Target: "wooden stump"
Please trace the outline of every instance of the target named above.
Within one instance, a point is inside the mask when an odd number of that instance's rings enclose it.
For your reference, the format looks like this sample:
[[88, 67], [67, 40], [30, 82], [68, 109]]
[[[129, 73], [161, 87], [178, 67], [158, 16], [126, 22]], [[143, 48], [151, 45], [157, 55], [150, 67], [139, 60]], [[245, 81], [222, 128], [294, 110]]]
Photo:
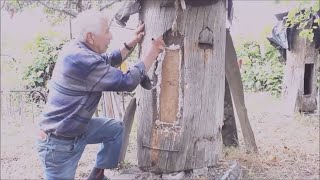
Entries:
[[299, 37], [299, 32], [301, 31], [296, 30], [293, 36], [293, 40], [292, 49], [289, 51], [287, 51], [287, 58], [284, 75], [282, 89], [282, 99], [284, 104], [287, 109], [287, 114], [292, 114], [295, 112], [312, 112], [317, 109], [317, 104], [316, 99], [319, 94], [316, 85], [319, 74], [317, 70], [319, 67], [319, 57], [320, 59], [319, 51], [315, 49], [315, 44], [306, 39]]
[[212, 166], [216, 164], [222, 147], [221, 132], [223, 117], [224, 88], [225, 74], [225, 41], [226, 1], [201, 1], [192, 0], [175, 2], [186, 2], [182, 6], [171, 0], [147, 0], [142, 2], [142, 10], [140, 17], [146, 24], [144, 40], [141, 49], [141, 58], [145, 54], [151, 39], [164, 33], [164, 39], [168, 48], [161, 54], [149, 73], [152, 80], [158, 84], [152, 91], [141, 90], [138, 102], [137, 115], [139, 121], [138, 128], [138, 165], [145, 170], [156, 172], [171, 172]]

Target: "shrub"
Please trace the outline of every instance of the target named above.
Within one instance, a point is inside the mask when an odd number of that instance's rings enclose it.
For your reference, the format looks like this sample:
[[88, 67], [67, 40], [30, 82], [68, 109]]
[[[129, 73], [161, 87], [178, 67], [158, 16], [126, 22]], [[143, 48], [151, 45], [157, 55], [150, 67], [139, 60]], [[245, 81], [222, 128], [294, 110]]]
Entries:
[[[254, 41], [250, 41], [244, 43], [237, 48], [237, 54], [239, 59], [243, 59], [243, 64], [241, 70], [242, 79], [245, 90], [256, 91], [266, 91], [270, 92], [275, 95], [279, 95], [281, 91], [281, 87], [283, 75], [284, 66], [281, 62], [281, 56], [277, 49], [276, 49], [266, 42], [263, 46]], [[264, 49], [264, 52], [261, 50]]]
[[24, 79], [25, 81], [26, 79], [28, 88], [46, 88], [47, 83], [49, 79], [51, 79], [53, 69], [56, 62], [58, 56], [58, 52], [61, 50], [66, 41], [65, 39], [57, 39], [52, 37], [54, 36], [50, 35], [39, 35], [35, 40], [35, 41], [30, 44], [28, 48], [33, 55], [34, 59], [34, 63], [26, 68], [24, 75]]

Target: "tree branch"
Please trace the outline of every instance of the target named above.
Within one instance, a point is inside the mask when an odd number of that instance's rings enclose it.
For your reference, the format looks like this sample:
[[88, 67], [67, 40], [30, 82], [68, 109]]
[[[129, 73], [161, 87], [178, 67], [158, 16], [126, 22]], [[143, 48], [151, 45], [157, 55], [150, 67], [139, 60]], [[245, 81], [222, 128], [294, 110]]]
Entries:
[[19, 2], [19, 0], [16, 0], [17, 3], [21, 11], [22, 8]]
[[123, 1], [121, 0], [114, 0], [110, 2], [108, 2], [99, 9], [100, 11], [104, 10], [104, 9], [109, 7], [115, 3]]
[[60, 9], [56, 7], [51, 6], [45, 3], [40, 0], [36, 0], [36, 1], [47, 8], [51, 9], [55, 11], [57, 11], [63, 13], [67, 15], [69, 15], [73, 17], [76, 17], [77, 13], [76, 12], [72, 12], [72, 10], [62, 9]]
[[3, 1], [3, 4], [1, 5], [1, 9], [3, 9], [5, 5], [6, 1]]
[[76, 6], [78, 10], [78, 12], [82, 12], [83, 8], [82, 4], [82, 0], [78, 0], [76, 4]]

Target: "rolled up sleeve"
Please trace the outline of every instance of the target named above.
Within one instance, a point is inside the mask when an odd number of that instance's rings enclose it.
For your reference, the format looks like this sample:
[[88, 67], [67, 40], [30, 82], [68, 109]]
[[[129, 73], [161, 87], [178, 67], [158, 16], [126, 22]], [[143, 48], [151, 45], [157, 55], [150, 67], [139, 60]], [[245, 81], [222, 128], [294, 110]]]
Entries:
[[121, 51], [119, 50], [115, 50], [108, 54], [106, 53], [102, 55], [106, 60], [106, 63], [111, 65], [113, 67], [118, 67], [122, 64], [122, 60]]

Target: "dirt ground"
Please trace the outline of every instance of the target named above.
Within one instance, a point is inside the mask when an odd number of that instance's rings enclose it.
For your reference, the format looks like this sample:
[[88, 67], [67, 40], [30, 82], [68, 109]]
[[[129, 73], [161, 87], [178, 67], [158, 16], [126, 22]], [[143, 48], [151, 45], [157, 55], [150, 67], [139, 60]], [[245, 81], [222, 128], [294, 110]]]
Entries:
[[[279, 100], [266, 93], [246, 93], [246, 103], [250, 120], [254, 133], [259, 151], [259, 154], [246, 154], [241, 136], [241, 131], [238, 131], [240, 138], [240, 148], [234, 149], [224, 149], [222, 159], [226, 161], [233, 160], [239, 161], [243, 170], [243, 179], [320, 179], [319, 140], [319, 116], [313, 115], [295, 115], [291, 116], [285, 115], [282, 111], [283, 108]], [[11, 116], [4, 116], [5, 113], [1, 112], [1, 179], [42, 179], [42, 171], [34, 143], [34, 125], [25, 117], [17, 120]], [[76, 178], [81, 179], [85, 179], [94, 165], [95, 155], [99, 147], [98, 145], [88, 145], [79, 163], [79, 167], [76, 174]], [[137, 130], [135, 121], [133, 128], [125, 163], [122, 165], [129, 167], [137, 165], [136, 150], [136, 134]], [[121, 169], [107, 171], [104, 175], [111, 176], [119, 174]]]

